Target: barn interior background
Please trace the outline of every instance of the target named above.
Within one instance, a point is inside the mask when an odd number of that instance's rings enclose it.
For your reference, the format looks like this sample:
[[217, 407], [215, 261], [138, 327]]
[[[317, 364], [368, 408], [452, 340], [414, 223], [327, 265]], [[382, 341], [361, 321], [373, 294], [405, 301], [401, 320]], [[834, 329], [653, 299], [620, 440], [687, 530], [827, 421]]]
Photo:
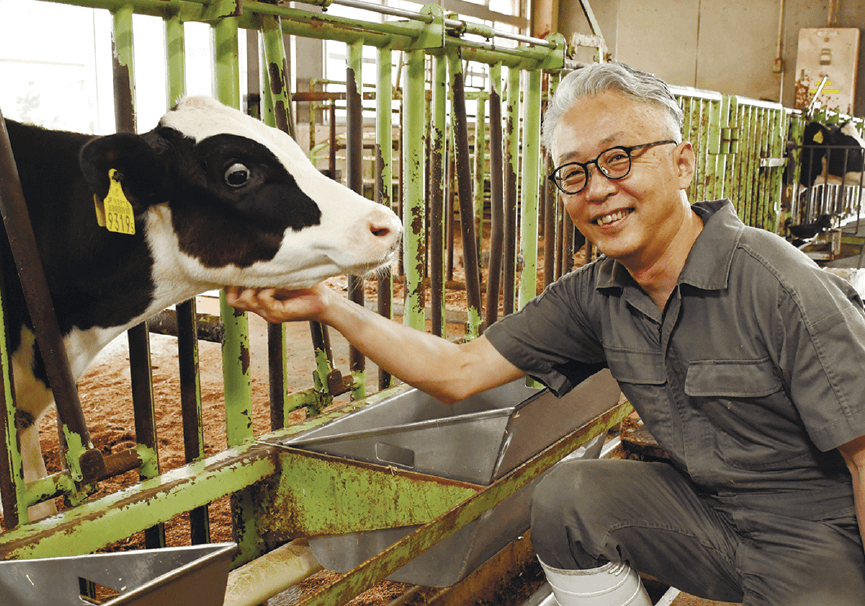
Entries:
[[[286, 3], [190, 0], [72, 1], [0, 0], [0, 107], [5, 117], [97, 135], [116, 131], [118, 115], [134, 116], [136, 129], [148, 130], [180, 94], [209, 94], [290, 131], [322, 170], [362, 193], [400, 210], [407, 227], [404, 254], [390, 277], [371, 283], [351, 277], [343, 287], [405, 323], [453, 338], [472, 338], [499, 314], [508, 313], [593, 252], [579, 249], [572, 227], [540, 176], [547, 171], [538, 138], [543, 103], [563, 71], [608, 55], [654, 73], [674, 84], [687, 115], [686, 128], [701, 157], [691, 200], [730, 196], [746, 223], [781, 233], [785, 218], [807, 223], [819, 211], [799, 201], [798, 184], [805, 123], [813, 119], [832, 125], [851, 120], [861, 130], [862, 103], [858, 35], [865, 2], [786, 0], [635, 0], [585, 1], [448, 0], [432, 5], [397, 0]], [[241, 546], [231, 565], [276, 566], [283, 583], [299, 581], [318, 569], [302, 538], [406, 527], [421, 527], [355, 570], [298, 599], [317, 604], [343, 604], [508, 497], [567, 454], [618, 424], [631, 410], [619, 401], [485, 486], [413, 473], [395, 464], [388, 468], [276, 447], [275, 443], [406, 391], [385, 376], [375, 378], [355, 353], [335, 362], [326, 333], [312, 326], [313, 340], [270, 326], [250, 345], [248, 321], [213, 298], [198, 301], [201, 322], [216, 324], [225, 370], [218, 384], [223, 443], [216, 450], [197, 443], [178, 461], [139, 458], [119, 490], [95, 493], [86, 482], [71, 481], [61, 456], [49, 485], [25, 486], [16, 476], [14, 426], [5, 423], [9, 451], [0, 554], [6, 560], [76, 555], [112, 548], [136, 534], [147, 547], [172, 546], [164, 527], [179, 520], [191, 528], [180, 542], [204, 545], [212, 539], [213, 502], [230, 500], [231, 538]], [[530, 549], [517, 531], [512, 543], [496, 557], [492, 583], [503, 569], [524, 572]], [[28, 523], [24, 505], [38, 498], [55, 498], [65, 511], [54, 518]], [[202, 397], [193, 386], [211, 367], [192, 375], [191, 420], [183, 433], [200, 434]], [[131, 106], [122, 107], [114, 94], [118, 64], [132, 71]], [[837, 223], [859, 212], [858, 195], [840, 194], [831, 209]], [[308, 350], [300, 383], [286, 371], [288, 349]], [[235, 362], [251, 347], [265, 373], [259, 380]], [[186, 306], [150, 325], [177, 324], [191, 323], [195, 307]], [[130, 450], [161, 450], [163, 441], [135, 433]], [[378, 512], [382, 502], [401, 502], [410, 494], [421, 495], [404, 507]], [[95, 603], [111, 603], [108, 598], [87, 585], [80, 593]], [[240, 597], [238, 603], [256, 604], [286, 587], [269, 587], [272, 594]], [[181, 413], [175, 408], [166, 422], [179, 426]], [[197, 362], [199, 353], [193, 348], [180, 355]], [[808, 108], [825, 74], [817, 104]]]

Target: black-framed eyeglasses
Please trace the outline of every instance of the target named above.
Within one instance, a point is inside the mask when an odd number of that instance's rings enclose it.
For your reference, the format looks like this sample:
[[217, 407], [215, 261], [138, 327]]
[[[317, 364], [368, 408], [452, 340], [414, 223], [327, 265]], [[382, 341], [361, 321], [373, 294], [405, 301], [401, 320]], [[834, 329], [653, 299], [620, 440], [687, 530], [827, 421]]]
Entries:
[[600, 153], [595, 159], [585, 163], [575, 162], [569, 162], [558, 167], [548, 176], [548, 180], [555, 184], [560, 191], [568, 195], [579, 194], [586, 186], [589, 179], [588, 166], [594, 164], [605, 177], [611, 180], [620, 180], [629, 174], [632, 164], [631, 154], [634, 150], [667, 144], [679, 144], [674, 140], [664, 140], [633, 146], [615, 146]]

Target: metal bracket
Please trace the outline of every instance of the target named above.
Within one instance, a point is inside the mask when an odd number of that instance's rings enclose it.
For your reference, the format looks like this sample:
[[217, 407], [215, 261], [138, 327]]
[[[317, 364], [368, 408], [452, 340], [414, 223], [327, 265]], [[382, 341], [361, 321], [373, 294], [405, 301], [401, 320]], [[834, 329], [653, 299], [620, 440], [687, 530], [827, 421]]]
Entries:
[[428, 23], [411, 20], [402, 24], [407, 28], [414, 30], [418, 34], [414, 42], [411, 47], [412, 50], [429, 49], [440, 49], [445, 47], [445, 35], [444, 12], [441, 6], [433, 4], [427, 4], [420, 9], [419, 13], [429, 15], [433, 17], [432, 22]]

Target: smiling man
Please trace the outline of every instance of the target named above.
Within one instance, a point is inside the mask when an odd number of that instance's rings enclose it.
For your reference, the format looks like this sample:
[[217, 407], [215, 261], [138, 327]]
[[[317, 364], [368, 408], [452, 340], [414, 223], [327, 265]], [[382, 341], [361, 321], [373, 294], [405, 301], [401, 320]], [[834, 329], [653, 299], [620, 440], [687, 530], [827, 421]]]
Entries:
[[618, 460], [576, 461], [560, 464], [537, 486], [532, 502], [532, 541], [561, 605], [650, 606], [636, 571], [645, 572], [693, 595], [756, 606], [854, 606], [865, 601], [865, 558], [857, 518], [863, 519], [865, 396], [865, 313], [856, 291], [773, 234], [744, 226], [728, 200], [690, 204], [685, 192], [694, 177], [695, 157], [691, 143], [682, 140], [682, 112], [665, 82], [620, 63], [584, 67], [563, 79], [544, 119], [544, 143], [558, 166], [551, 176], [577, 228], [605, 255], [601, 259], [563, 277], [521, 310], [492, 325], [481, 338], [459, 346], [379, 317], [320, 285], [305, 291], [229, 290], [228, 302], [274, 321], [314, 319], [332, 325], [382, 367], [404, 381], [449, 402], [529, 374], [561, 396], [601, 367], [608, 367], [653, 435], [670, 456], [670, 464]]

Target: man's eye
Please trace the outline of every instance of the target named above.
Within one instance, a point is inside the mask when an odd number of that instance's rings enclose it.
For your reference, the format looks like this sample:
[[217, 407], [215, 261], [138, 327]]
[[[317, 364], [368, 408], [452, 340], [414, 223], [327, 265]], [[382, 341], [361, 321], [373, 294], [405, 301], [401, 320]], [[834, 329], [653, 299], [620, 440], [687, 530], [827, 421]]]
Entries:
[[582, 168], [578, 167], [574, 167], [562, 171], [562, 180], [566, 182], [572, 182], [582, 180], [585, 178], [585, 172]]

